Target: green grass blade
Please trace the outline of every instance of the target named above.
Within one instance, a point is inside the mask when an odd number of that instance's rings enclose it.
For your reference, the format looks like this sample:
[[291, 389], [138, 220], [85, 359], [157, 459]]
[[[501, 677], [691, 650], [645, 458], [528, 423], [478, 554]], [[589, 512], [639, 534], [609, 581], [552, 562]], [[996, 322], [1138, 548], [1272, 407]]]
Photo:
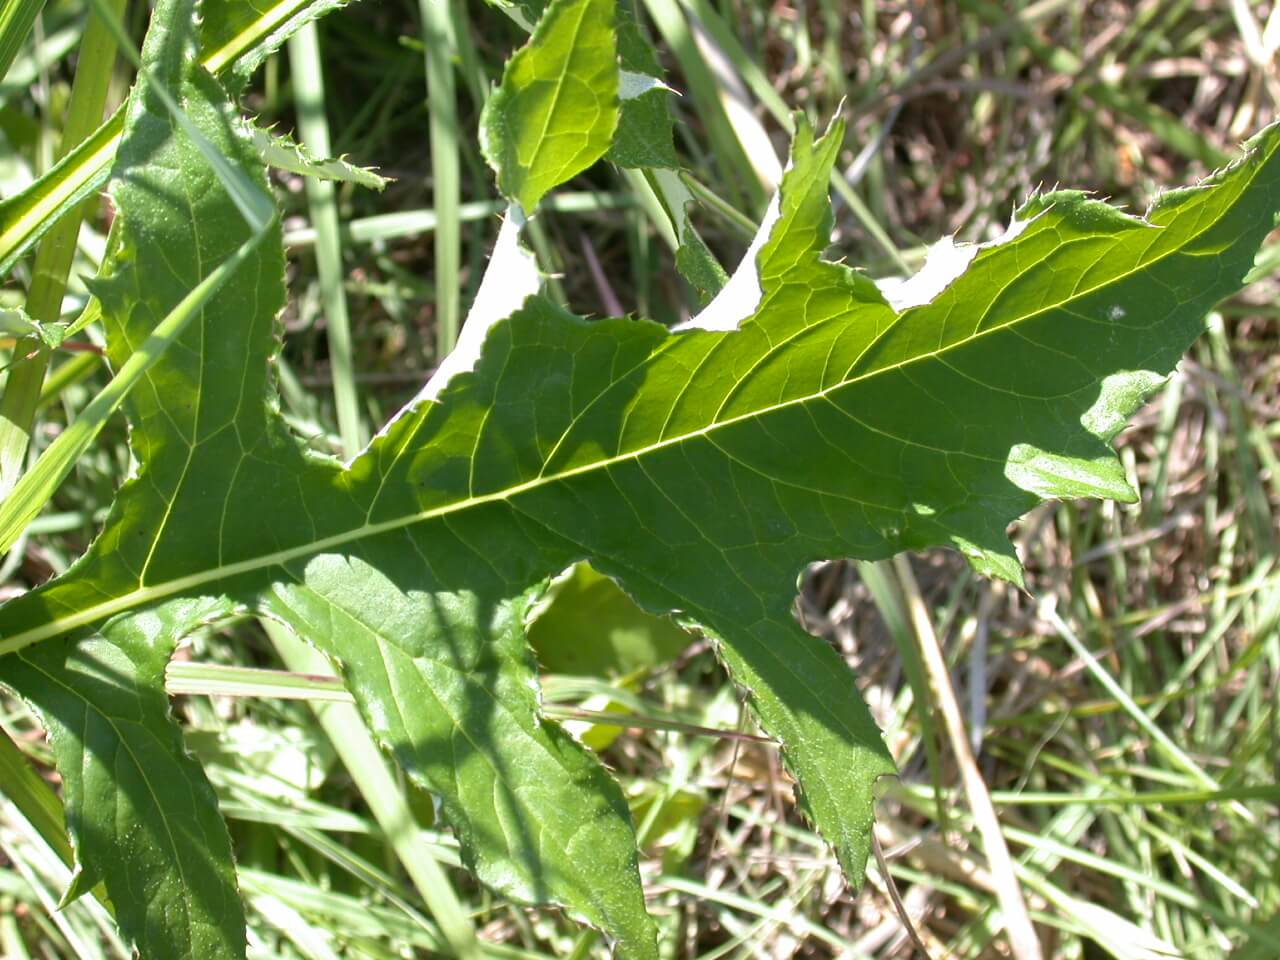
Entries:
[[1220, 792], [1222, 788], [1218, 782], [1168, 736], [1129, 695], [1111, 675], [1101, 667], [1097, 659], [1081, 642], [1074, 632], [1053, 608], [1042, 605], [1041, 616], [1050, 623], [1080, 659], [1093, 677], [1152, 740], [1155, 745], [1178, 767], [1193, 778], [1204, 790]]
[[[349, 312], [343, 283], [344, 272], [338, 215], [334, 187], [330, 181], [309, 178], [304, 181], [312, 223], [316, 230], [316, 256], [326, 328], [337, 418], [345, 457], [354, 457], [365, 441], [365, 432], [361, 422], [356, 391]], [[288, 40], [301, 136], [310, 150], [322, 157], [330, 153], [328, 122], [325, 115], [325, 96], [319, 38], [315, 23], [307, 23]]]
[[[0, 278], [8, 274], [15, 262], [59, 220], [105, 184], [120, 140], [124, 117], [123, 107], [45, 175], [18, 194], [0, 202]], [[213, 73], [233, 78], [249, 72], [303, 24], [343, 4], [340, 0], [276, 0], [268, 4], [246, 4], [238, 0], [215, 0], [204, 8], [202, 64]]]
[[645, 0], [645, 5], [667, 44], [676, 57], [689, 88], [687, 94], [694, 102], [700, 118], [706, 129], [710, 147], [723, 184], [740, 207], [753, 215], [763, 208], [768, 192], [733, 124], [725, 106], [725, 93], [712, 65], [698, 43], [697, 29], [677, 0]]
[[0, 80], [3, 80], [26, 40], [46, 0], [12, 0], [0, 8]]
[[[36, 340], [25, 339], [15, 347], [15, 356], [20, 358], [11, 369], [0, 403], [0, 499], [6, 498], [22, 474], [34, 418], [48, 362], [49, 351]], [[100, 125], [116, 55], [116, 41], [112, 32], [100, 16], [91, 16], [82, 40], [59, 153], [64, 156], [90, 137]], [[85, 209], [81, 205], [57, 221], [41, 242], [36, 254], [26, 310], [37, 323], [51, 323], [60, 319], [62, 299]], [[109, 0], [110, 15], [119, 16], [125, 0]]]
[[453, 0], [420, 0], [419, 5], [423, 33], [429, 110], [432, 175], [432, 202], [436, 220], [434, 251], [436, 350], [437, 361], [447, 356], [457, 341], [460, 323], [461, 217], [460, 135], [454, 70], [457, 51], [455, 20], [462, 18], [462, 8]]
[[[361, 244], [412, 237], [436, 231], [439, 221], [434, 208], [400, 211], [349, 220], [340, 224], [340, 236], [344, 243]], [[541, 209], [561, 213], [591, 213], [604, 210], [626, 209], [635, 205], [631, 195], [565, 191], [556, 193], [544, 199]], [[458, 207], [460, 223], [470, 223], [487, 219], [504, 211], [508, 204], [501, 200], [467, 202]], [[317, 233], [313, 226], [289, 228], [283, 236], [287, 247], [302, 247], [315, 245]]]
[[55, 851], [69, 868], [73, 862], [73, 851], [66, 837], [65, 823], [60, 802], [48, 785], [35, 774], [26, 758], [5, 732], [0, 730], [0, 781], [3, 785], [0, 789], [17, 807], [50, 848]]
[[124, 111], [122, 106], [112, 117], [40, 178], [18, 194], [0, 201], [0, 278], [8, 274], [16, 262], [62, 218], [78, 208], [105, 183], [119, 143]]

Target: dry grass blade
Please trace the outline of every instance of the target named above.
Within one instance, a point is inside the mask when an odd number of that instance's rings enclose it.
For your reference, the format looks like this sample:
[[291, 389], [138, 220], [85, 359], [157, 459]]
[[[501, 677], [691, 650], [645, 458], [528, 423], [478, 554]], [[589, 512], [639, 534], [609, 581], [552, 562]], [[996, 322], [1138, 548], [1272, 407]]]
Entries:
[[1028, 911], [1026, 901], [987, 786], [975, 759], [961, 711], [938, 640], [907, 557], [900, 555], [894, 559], [894, 569], [898, 574], [920, 645], [922, 660], [935, 697], [934, 703], [942, 716], [947, 736], [960, 769], [961, 781], [987, 857], [1013, 955], [1018, 960], [1042, 960], [1043, 952]]

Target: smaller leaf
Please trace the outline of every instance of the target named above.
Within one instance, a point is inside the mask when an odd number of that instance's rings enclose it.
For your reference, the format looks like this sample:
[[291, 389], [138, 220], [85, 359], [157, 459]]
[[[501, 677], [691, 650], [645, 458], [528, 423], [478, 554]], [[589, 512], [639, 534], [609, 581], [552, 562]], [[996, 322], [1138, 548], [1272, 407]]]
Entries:
[[0, 309], [0, 335], [17, 338], [34, 337], [38, 339], [48, 348], [56, 349], [66, 337], [66, 324], [59, 322], [43, 323], [33, 318], [21, 308]]
[[18, 192], [0, 201], [0, 278], [4, 277], [18, 261], [58, 220], [97, 192], [107, 180], [111, 159], [118, 144], [124, 112], [123, 106], [90, 137], [80, 143], [41, 177]]
[[653, 49], [641, 34], [628, 0], [620, 0], [617, 15], [617, 40], [620, 64], [620, 115], [617, 130], [607, 156], [609, 160], [623, 167], [678, 168], [680, 164], [674, 149], [672, 120], [667, 99], [675, 92], [663, 82], [663, 72]]
[[530, 212], [546, 192], [592, 165], [609, 151], [619, 117], [617, 49], [613, 0], [554, 0], [544, 12], [529, 42], [508, 61], [501, 84], [486, 103], [481, 120], [481, 147], [495, 173], [502, 193]]
[[690, 222], [687, 211], [681, 214], [681, 229], [677, 232], [681, 240], [676, 253], [676, 266], [681, 275], [687, 280], [697, 293], [700, 302], [704, 307], [722, 290], [729, 280], [728, 275]]
[[66, 826], [61, 802], [49, 786], [35, 771], [25, 755], [4, 731], [0, 731], [0, 780], [5, 798], [11, 802], [51, 849], [68, 865], [72, 864], [74, 855], [66, 835]]
[[333, 158], [319, 158], [312, 156], [304, 144], [296, 142], [289, 136], [255, 126], [252, 130], [254, 144], [265, 163], [275, 168], [318, 179], [352, 183], [380, 191], [384, 190], [390, 180], [370, 169], [352, 164], [343, 157]]
[[611, 580], [581, 562], [553, 582], [531, 615], [528, 636], [542, 667], [549, 672], [612, 679], [667, 662], [690, 643], [690, 635], [667, 618], [655, 616], [642, 609]]

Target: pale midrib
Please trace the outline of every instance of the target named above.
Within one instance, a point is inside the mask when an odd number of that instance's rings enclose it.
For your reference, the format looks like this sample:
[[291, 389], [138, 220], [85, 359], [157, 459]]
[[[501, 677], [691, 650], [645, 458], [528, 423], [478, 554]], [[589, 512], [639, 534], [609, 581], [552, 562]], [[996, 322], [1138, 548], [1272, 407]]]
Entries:
[[[1221, 220], [1225, 210], [1180, 245], [1159, 256], [1101, 284], [1073, 293], [1070, 297], [935, 350], [835, 383], [821, 390], [749, 412], [624, 453], [556, 473], [537, 477], [512, 487], [377, 523], [370, 523], [305, 544], [221, 566], [152, 586], [146, 586], [0, 641], [1, 656], [132, 609], [213, 582], [283, 564], [363, 539], [487, 504], [506, 501], [530, 491], [584, 474], [641, 458], [659, 450], [690, 441], [747, 420], [755, 419], [790, 407], [810, 403], [869, 378], [939, 356], [1062, 307], [1119, 282], [1182, 251], [1191, 242]], [[1253, 170], [1248, 182], [1253, 180], [1266, 158]]]

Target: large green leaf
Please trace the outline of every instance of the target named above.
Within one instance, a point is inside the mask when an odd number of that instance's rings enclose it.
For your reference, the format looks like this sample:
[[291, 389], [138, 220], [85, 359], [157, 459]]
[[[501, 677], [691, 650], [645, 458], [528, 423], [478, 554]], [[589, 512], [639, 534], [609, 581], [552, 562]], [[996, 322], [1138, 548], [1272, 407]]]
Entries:
[[[1005, 526], [1043, 498], [1130, 494], [1107, 443], [1198, 334], [1205, 311], [1239, 286], [1280, 205], [1280, 128], [1259, 135], [1236, 165], [1201, 186], [1163, 196], [1141, 220], [1073, 193], [1048, 194], [1026, 205], [1004, 242], [979, 248], [940, 247], [925, 273], [889, 294], [850, 268], [821, 260], [831, 221], [825, 186], [840, 146], [840, 128], [818, 140], [800, 123], [780, 196], [750, 257], [691, 329], [673, 332], [647, 320], [583, 320], [535, 294], [509, 315], [479, 313], [489, 332], [475, 361], [410, 405], [348, 466], [308, 455], [279, 418], [268, 373], [281, 297], [282, 250], [275, 235], [128, 398], [137, 468], [91, 551], [63, 578], [0, 607], [0, 678], [33, 702], [52, 731], [85, 883], [104, 877], [124, 927], [149, 956], [233, 957], [244, 951], [225, 839], [199, 769], [182, 753], [161, 692], [160, 671], [177, 638], [216, 617], [247, 609], [283, 621], [334, 661], [372, 730], [412, 778], [438, 793], [470, 867], [492, 887], [517, 898], [561, 903], [609, 933], [623, 957], [655, 957], [653, 927], [644, 910], [632, 830], [621, 792], [587, 750], [542, 716], [523, 626], [529, 602], [546, 578], [585, 558], [653, 611], [671, 611], [708, 631], [800, 784], [804, 806], [856, 883], [867, 859], [872, 783], [892, 765], [849, 672], [831, 647], [803, 632], [790, 614], [797, 575], [810, 560], [837, 555], [871, 559], [940, 543], [961, 549], [981, 571], [1019, 578]], [[102, 292], [115, 364], [189, 288], [238, 249], [246, 230], [210, 172], [141, 87], [131, 104], [127, 176], [114, 191], [127, 239]], [[182, 31], [153, 29], [146, 53], [232, 160], [261, 179], [261, 167], [213, 84], [195, 69]], [[545, 15], [587, 31], [592, 47], [577, 54], [540, 26], [528, 50], [564, 71], [581, 56], [607, 85], [599, 51], [614, 45], [606, 3], [554, 2]], [[525, 203], [577, 170], [587, 153], [535, 148], [494, 154], [504, 191]], [[577, 100], [541, 103], [550, 137]], [[191, 0], [164, 0], [159, 24], [180, 24]]]

